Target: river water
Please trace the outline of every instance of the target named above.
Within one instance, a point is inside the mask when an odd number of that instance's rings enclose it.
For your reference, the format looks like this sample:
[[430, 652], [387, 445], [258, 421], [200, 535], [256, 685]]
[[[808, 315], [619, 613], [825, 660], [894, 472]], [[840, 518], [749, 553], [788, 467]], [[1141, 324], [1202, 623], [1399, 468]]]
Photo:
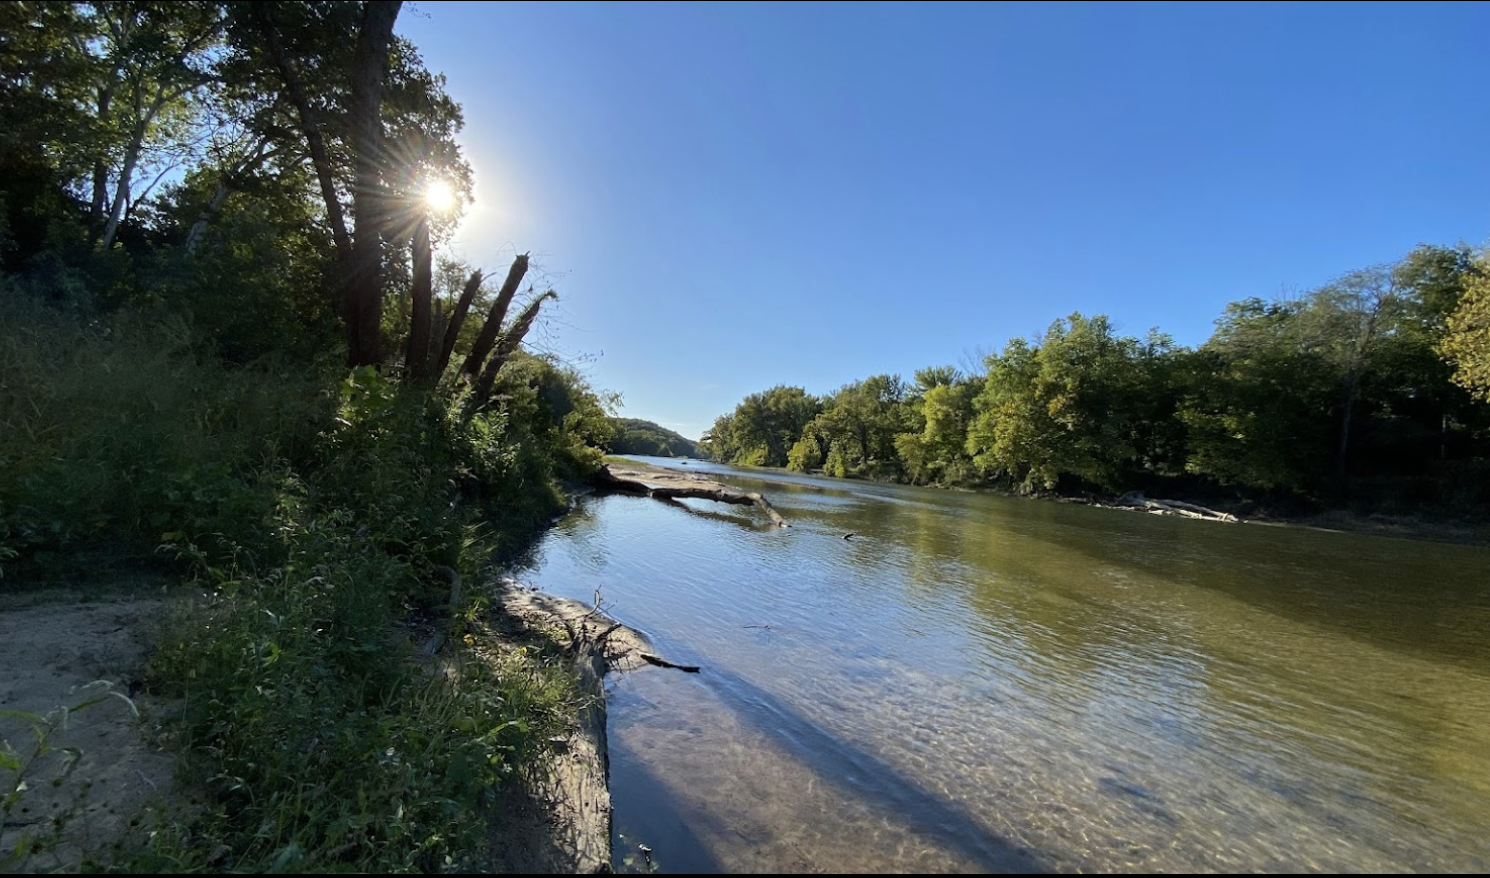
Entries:
[[1325, 532], [1196, 521], [992, 496], [758, 473], [692, 462], [687, 468], [766, 495], [795, 526], [777, 530], [752, 508], [618, 496], [586, 499], [542, 540], [517, 576], [545, 591], [591, 601], [597, 588], [612, 615], [645, 632], [665, 658], [704, 667], [699, 675], [652, 669], [610, 677], [610, 735], [617, 869], [637, 871], [1351, 871], [1485, 872], [1490, 869], [1490, 549]]

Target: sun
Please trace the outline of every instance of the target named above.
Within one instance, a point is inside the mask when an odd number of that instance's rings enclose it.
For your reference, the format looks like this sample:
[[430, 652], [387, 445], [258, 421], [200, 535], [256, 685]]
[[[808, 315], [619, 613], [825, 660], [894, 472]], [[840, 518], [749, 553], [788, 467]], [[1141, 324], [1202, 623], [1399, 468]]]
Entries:
[[424, 192], [424, 200], [427, 208], [433, 213], [447, 213], [457, 206], [457, 196], [455, 190], [448, 182], [441, 180], [432, 180], [426, 186]]

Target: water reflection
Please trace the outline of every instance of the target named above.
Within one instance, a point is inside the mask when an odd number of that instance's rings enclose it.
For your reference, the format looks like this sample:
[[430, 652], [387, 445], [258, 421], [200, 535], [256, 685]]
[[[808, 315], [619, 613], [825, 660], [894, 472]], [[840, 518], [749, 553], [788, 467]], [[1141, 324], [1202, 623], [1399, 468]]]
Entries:
[[588, 598], [595, 588], [677, 660], [706, 666], [697, 679], [646, 671], [618, 681], [612, 712], [618, 825], [636, 825], [666, 870], [1165, 870], [1481, 870], [1490, 860], [1483, 826], [1490, 807], [1490, 657], [1483, 639], [1490, 553], [1483, 549], [1187, 521], [973, 495], [797, 479], [793, 484], [737, 483], [766, 493], [795, 526], [781, 531], [693, 500], [684, 509], [630, 496], [590, 500], [584, 518], [567, 519], [538, 550], [527, 578], [549, 590]]

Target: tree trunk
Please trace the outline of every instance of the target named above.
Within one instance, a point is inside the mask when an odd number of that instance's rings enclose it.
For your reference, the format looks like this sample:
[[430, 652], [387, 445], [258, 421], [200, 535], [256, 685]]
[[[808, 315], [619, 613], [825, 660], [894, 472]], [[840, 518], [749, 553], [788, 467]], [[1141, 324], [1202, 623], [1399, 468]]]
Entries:
[[183, 246], [185, 253], [189, 256], [194, 255], [211, 221], [220, 211], [231, 191], [227, 178], [225, 174], [218, 184], [207, 204], [194, 222], [189, 231]]
[[[352, 244], [344, 211], [336, 191], [335, 180], [324, 135], [296, 68], [285, 49], [271, 15], [271, 3], [249, 3], [269, 52], [285, 84], [287, 96], [296, 109], [326, 210], [341, 272], [343, 289], [349, 282], [352, 271]], [[348, 337], [351, 342], [351, 316], [346, 309], [346, 296], [344, 291], [335, 307], [349, 328]]]
[[432, 297], [432, 260], [429, 228], [427, 219], [422, 218], [416, 226], [412, 247], [413, 273], [411, 295], [410, 330], [406, 359], [406, 366], [410, 379], [418, 384], [428, 381], [430, 368], [431, 319]]
[[137, 127], [137, 132], [127, 150], [119, 175], [107, 222], [99, 239], [100, 248], [106, 250], [111, 247], [123, 218], [125, 207], [129, 199], [130, 178], [138, 161], [143, 141], [143, 125]]
[[[108, 207], [108, 166], [102, 161], [97, 161], [94, 165], [92, 176], [92, 186], [89, 223], [90, 230], [96, 233], [102, 228]], [[107, 119], [111, 108], [114, 87], [115, 83], [111, 81], [108, 85], [99, 89], [95, 118], [101, 121]]]
[[258, 140], [249, 156], [235, 168], [224, 172], [212, 196], [191, 227], [184, 243], [184, 251], [188, 256], [193, 255], [200, 244], [210, 223], [221, 211], [228, 197], [238, 185], [240, 179], [259, 168], [275, 151], [268, 149], [269, 144], [267, 138]]
[[640, 481], [620, 478], [611, 473], [607, 466], [602, 466], [592, 479], [597, 489], [650, 497], [661, 500], [674, 500], [688, 498], [709, 500], [738, 505], [754, 505], [767, 515], [777, 527], [790, 527], [790, 523], [759, 493], [733, 491], [721, 485], [706, 484], [696, 487], [652, 486]]
[[1347, 383], [1346, 394], [1336, 461], [1336, 477], [1342, 480], [1346, 477], [1347, 469], [1347, 456], [1354, 403], [1357, 392], [1358, 376], [1352, 376]]
[[479, 290], [484, 278], [483, 272], [478, 269], [468, 279], [453, 312], [447, 321], [441, 348], [434, 372], [434, 378], [437, 382], [444, 376], [461, 330], [475, 296]]
[[553, 290], [549, 290], [531, 302], [521, 313], [510, 328], [503, 334], [490, 359], [482, 370], [475, 384], [472, 403], [478, 409], [484, 405], [494, 385], [495, 379], [502, 366], [520, 344], [536, 318], [543, 302], [551, 298], [556, 299], [557, 295]]
[[529, 262], [528, 254], [520, 254], [515, 259], [471, 351], [463, 363], [460, 372], [474, 380], [479, 374], [484, 362], [496, 343], [507, 311], [528, 268]]
[[349, 359], [352, 366], [378, 365], [382, 359], [381, 328], [383, 285], [381, 238], [387, 214], [383, 193], [381, 105], [393, 28], [403, 0], [370, 0], [365, 5], [354, 56], [351, 94], [350, 141], [354, 164], [353, 197], [354, 232], [351, 275], [347, 289], [349, 325], [352, 329]]

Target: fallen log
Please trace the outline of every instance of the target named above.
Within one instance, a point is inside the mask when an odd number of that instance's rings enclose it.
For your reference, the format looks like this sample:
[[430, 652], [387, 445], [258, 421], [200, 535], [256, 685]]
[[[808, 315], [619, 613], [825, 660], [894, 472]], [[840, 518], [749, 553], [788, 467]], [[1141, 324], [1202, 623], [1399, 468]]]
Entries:
[[708, 483], [697, 486], [652, 486], [640, 481], [618, 478], [606, 467], [602, 466], [594, 480], [599, 489], [650, 497], [661, 500], [702, 499], [737, 505], [753, 505], [760, 509], [779, 527], [790, 527], [790, 523], [758, 492], [739, 492]]
[[1116, 506], [1121, 507], [1141, 509], [1157, 514], [1171, 514], [1195, 519], [1210, 520], [1235, 523], [1240, 520], [1233, 515], [1182, 501], [1147, 498], [1142, 492], [1130, 491], [1115, 501]]

